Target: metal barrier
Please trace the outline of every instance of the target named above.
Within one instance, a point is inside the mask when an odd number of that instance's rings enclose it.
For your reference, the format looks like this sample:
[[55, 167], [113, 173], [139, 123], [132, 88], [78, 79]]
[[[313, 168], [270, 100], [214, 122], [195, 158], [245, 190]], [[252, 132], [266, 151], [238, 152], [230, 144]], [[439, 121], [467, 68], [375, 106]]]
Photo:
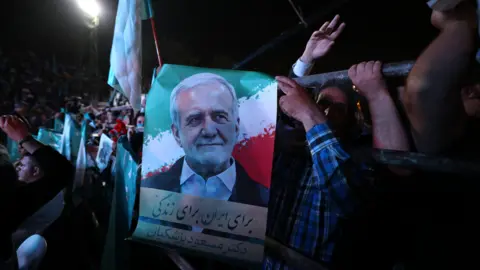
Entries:
[[[348, 70], [338, 71], [312, 75], [301, 77], [295, 79], [299, 84], [305, 87], [309, 87], [322, 88], [325, 84], [329, 83], [330, 84], [334, 83], [343, 84], [347, 82], [351, 83], [348, 74]], [[385, 77], [406, 77], [409, 73], [414, 65], [414, 61], [404, 61], [406, 62], [391, 63], [383, 65], [382, 72]]]

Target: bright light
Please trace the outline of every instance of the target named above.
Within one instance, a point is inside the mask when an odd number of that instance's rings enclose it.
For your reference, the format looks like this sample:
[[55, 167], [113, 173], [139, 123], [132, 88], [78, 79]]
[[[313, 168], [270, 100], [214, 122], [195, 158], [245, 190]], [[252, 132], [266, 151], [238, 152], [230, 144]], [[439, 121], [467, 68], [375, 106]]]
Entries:
[[77, 2], [80, 8], [88, 15], [92, 17], [96, 17], [99, 15], [100, 11], [100, 7], [97, 2], [96, 0], [77, 0]]

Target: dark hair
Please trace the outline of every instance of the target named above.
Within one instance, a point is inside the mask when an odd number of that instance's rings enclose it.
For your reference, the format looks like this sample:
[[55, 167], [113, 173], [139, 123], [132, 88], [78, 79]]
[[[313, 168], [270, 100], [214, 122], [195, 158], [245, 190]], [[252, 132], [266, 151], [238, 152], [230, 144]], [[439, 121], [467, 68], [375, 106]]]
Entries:
[[118, 118], [120, 115], [120, 111], [109, 111], [112, 115], [113, 116], [116, 118]]
[[351, 84], [345, 83], [331, 82], [333, 83], [326, 84], [315, 93], [315, 100], [318, 100], [318, 96], [324, 89], [334, 87], [339, 89], [345, 94], [347, 101], [347, 123], [344, 124], [348, 127], [348, 132], [351, 136], [355, 137], [359, 135], [361, 128], [358, 124], [358, 119], [356, 118], [356, 114], [358, 111], [357, 102], [360, 102], [362, 110], [368, 106], [364, 106], [362, 101], [364, 100], [358, 93], [353, 90]]
[[145, 113], [141, 112], [138, 112], [134, 119], [134, 122], [132, 122], [136, 124], [138, 118], [141, 117], [145, 117]]

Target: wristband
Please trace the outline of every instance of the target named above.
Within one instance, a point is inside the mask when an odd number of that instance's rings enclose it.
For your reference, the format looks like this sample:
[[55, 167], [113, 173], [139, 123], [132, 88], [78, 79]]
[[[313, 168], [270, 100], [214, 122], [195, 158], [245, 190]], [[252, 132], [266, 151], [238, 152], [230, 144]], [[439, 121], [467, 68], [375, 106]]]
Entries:
[[23, 139], [19, 141], [18, 145], [21, 146], [26, 142], [30, 141], [34, 139], [31, 135], [29, 135]]

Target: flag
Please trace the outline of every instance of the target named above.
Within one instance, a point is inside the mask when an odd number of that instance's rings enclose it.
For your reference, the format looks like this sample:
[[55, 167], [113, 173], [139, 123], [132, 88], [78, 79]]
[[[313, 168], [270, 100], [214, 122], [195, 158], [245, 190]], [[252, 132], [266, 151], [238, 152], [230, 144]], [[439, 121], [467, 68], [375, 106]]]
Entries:
[[17, 161], [20, 157], [20, 155], [18, 147], [18, 143], [13, 140], [9, 138], [7, 138], [7, 147], [8, 153], [10, 157], [11, 162], [13, 162]]
[[54, 130], [58, 132], [63, 132], [64, 123], [60, 120], [62, 119], [56, 118], [54, 121]]
[[61, 145], [62, 133], [60, 132], [56, 132], [56, 131], [44, 128], [40, 128], [37, 136], [36, 137], [37, 140], [42, 143], [46, 145], [50, 146], [59, 152], [61, 152]]
[[81, 132], [80, 128], [76, 122], [75, 122], [70, 114], [66, 113], [65, 116], [65, 120], [64, 125], [61, 142], [60, 146], [61, 152], [69, 161], [75, 162], [77, 157], [81, 139]]
[[129, 101], [135, 111], [140, 110], [141, 96], [141, 76], [142, 58], [141, 49], [142, 45], [141, 40], [142, 37], [141, 20], [153, 17], [150, 0], [120, 0], [118, 6], [111, 52], [110, 59], [110, 69], [109, 73], [108, 84], [116, 90], [123, 94]]
[[127, 243], [124, 239], [126, 238], [131, 226], [136, 193], [136, 180], [140, 176], [137, 163], [135, 162], [130, 153], [131, 149], [130, 144], [126, 136], [122, 136], [117, 143], [117, 149], [115, 162], [112, 167], [112, 175], [115, 180], [113, 197], [109, 220], [109, 226], [105, 243], [104, 253], [102, 257], [102, 270], [117, 270], [128, 269], [128, 250]]
[[76, 164], [75, 169], [76, 167], [74, 182], [73, 186], [73, 190], [74, 192], [77, 188], [82, 187], [85, 185], [84, 181], [86, 169], [87, 169], [87, 155], [86, 151], [87, 133], [87, 121], [84, 120], [82, 123], [80, 140], [78, 152], [76, 160]]

